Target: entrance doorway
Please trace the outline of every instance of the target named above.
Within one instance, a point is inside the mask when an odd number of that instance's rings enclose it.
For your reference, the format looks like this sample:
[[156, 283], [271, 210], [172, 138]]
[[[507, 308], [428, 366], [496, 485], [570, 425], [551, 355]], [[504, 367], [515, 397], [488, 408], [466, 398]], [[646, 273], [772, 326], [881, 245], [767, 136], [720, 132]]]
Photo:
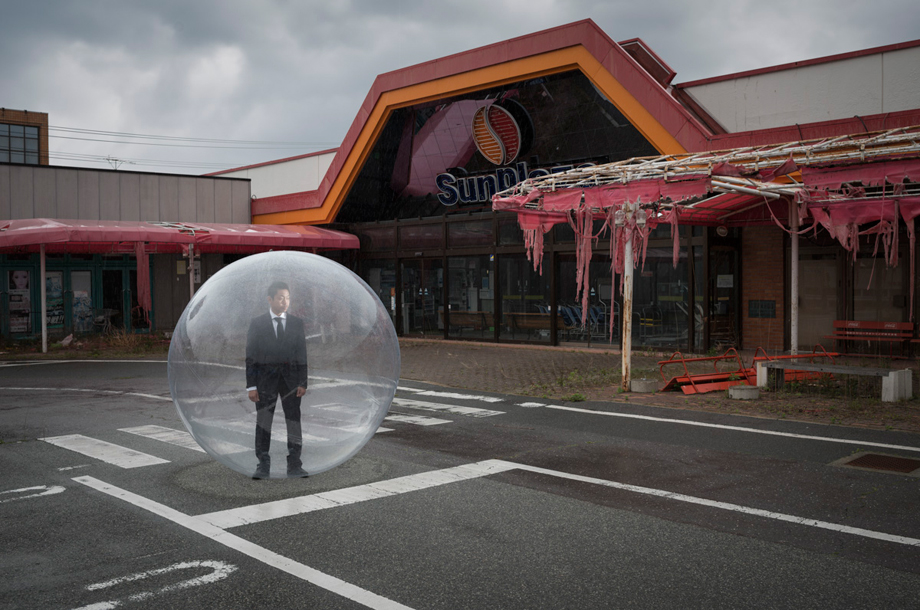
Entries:
[[443, 289], [443, 263], [441, 259], [421, 259], [401, 262], [402, 291], [402, 309], [401, 316], [403, 333], [410, 336], [433, 335], [444, 335], [444, 325], [442, 295]]

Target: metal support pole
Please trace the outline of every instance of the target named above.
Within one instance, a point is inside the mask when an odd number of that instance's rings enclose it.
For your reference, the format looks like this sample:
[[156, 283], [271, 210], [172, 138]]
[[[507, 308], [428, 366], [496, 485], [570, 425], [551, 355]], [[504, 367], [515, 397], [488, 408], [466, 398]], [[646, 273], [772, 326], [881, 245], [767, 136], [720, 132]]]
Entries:
[[190, 243], [188, 250], [188, 255], [189, 261], [188, 265], [189, 289], [190, 293], [189, 300], [190, 303], [194, 295], [195, 291], [194, 282], [194, 245]]
[[794, 355], [798, 353], [799, 321], [799, 222], [797, 206], [790, 200], [790, 205], [791, 251], [790, 308], [790, 353]]
[[45, 244], [40, 244], [40, 274], [39, 278], [40, 288], [41, 314], [42, 352], [47, 354], [48, 344], [47, 319], [47, 299], [46, 274], [46, 265]]
[[622, 390], [626, 392], [630, 391], [631, 383], [631, 360], [632, 326], [633, 286], [634, 265], [633, 260], [633, 248], [631, 232], [627, 231], [624, 248], [624, 270], [622, 280], [623, 285], [622, 324]]

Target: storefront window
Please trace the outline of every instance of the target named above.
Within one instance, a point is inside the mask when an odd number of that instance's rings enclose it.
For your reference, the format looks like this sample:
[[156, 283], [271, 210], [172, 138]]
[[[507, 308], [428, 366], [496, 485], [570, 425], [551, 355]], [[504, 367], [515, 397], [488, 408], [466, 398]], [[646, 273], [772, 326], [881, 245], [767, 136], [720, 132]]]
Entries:
[[502, 338], [512, 340], [523, 340], [549, 343], [550, 339], [551, 322], [550, 309], [550, 276], [551, 270], [545, 267], [542, 276], [533, 269], [533, 264], [523, 255], [508, 255], [501, 258], [502, 321], [500, 331]]
[[523, 233], [519, 225], [516, 214], [507, 213], [499, 215], [499, 245], [523, 245], [524, 242]]
[[[560, 255], [559, 260], [560, 278], [564, 278], [558, 287], [559, 295], [557, 301], [558, 315], [556, 320], [558, 337], [560, 342], [599, 343], [618, 342], [620, 334], [619, 321], [619, 306], [615, 298], [616, 291], [611, 290], [610, 260], [608, 256], [600, 256], [596, 251], [589, 267], [588, 309], [586, 321], [582, 325], [582, 302], [576, 287], [577, 267], [575, 254]], [[610, 324], [613, 315], [614, 325], [611, 336]]]
[[428, 224], [399, 227], [399, 231], [400, 247], [404, 249], [439, 249], [443, 247], [443, 225], [439, 223], [435, 224]]
[[487, 220], [481, 220], [457, 222], [452, 222], [448, 224], [448, 242], [450, 247], [488, 246], [493, 243], [492, 224], [491, 218]]
[[395, 324], [396, 304], [396, 263], [392, 260], [378, 260], [365, 260], [362, 266], [362, 276], [386, 308]]
[[888, 267], [881, 256], [875, 257], [858, 258], [855, 265], [853, 299], [855, 320], [880, 321], [902, 321], [907, 320], [908, 297], [909, 293], [907, 269], [910, 265], [900, 264], [896, 267]]
[[32, 275], [30, 270], [24, 269], [17, 269], [8, 271], [8, 291], [10, 323], [10, 332], [16, 334], [26, 334], [32, 332], [31, 300], [32, 282]]
[[464, 257], [452, 257], [448, 259], [448, 279], [449, 301], [448, 306], [449, 334], [453, 338], [491, 338], [494, 334], [494, 276], [492, 269], [491, 255]]
[[390, 251], [395, 250], [396, 244], [396, 234], [395, 227], [392, 226], [388, 227], [362, 227], [358, 233], [362, 251]]
[[634, 298], [632, 320], [633, 345], [664, 347], [684, 347], [688, 345], [688, 329], [691, 313], [686, 247], [680, 250], [677, 268], [673, 267], [673, 251], [671, 247], [649, 247], [644, 265], [640, 261], [634, 275]]

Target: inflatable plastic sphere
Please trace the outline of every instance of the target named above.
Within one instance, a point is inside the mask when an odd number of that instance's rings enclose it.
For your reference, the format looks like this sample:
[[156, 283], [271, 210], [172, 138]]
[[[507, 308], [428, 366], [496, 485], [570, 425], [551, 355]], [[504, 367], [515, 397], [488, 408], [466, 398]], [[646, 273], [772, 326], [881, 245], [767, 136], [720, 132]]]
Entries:
[[224, 465], [253, 478], [300, 477], [319, 473], [348, 461], [373, 436], [386, 414], [395, 393], [400, 370], [399, 344], [388, 312], [370, 288], [354, 273], [327, 258], [299, 252], [285, 251], [252, 255], [226, 266], [201, 286], [183, 312], [172, 337], [167, 364], [172, 398], [187, 429], [206, 452]]

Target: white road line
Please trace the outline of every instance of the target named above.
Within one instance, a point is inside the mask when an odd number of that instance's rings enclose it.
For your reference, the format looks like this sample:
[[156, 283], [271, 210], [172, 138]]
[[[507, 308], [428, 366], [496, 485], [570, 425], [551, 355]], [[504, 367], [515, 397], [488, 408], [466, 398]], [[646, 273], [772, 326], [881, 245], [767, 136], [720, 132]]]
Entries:
[[212, 525], [199, 518], [190, 516], [143, 497], [110, 485], [92, 477], [78, 477], [73, 480], [101, 492], [130, 503], [189, 529], [225, 546], [317, 586], [375, 610], [410, 610], [408, 607], [361, 588], [261, 547]]
[[106, 363], [137, 363], [150, 364], [154, 363], [167, 365], [168, 361], [152, 360], [132, 360], [128, 359], [122, 360], [105, 360], [71, 359], [66, 360], [48, 360], [34, 361], [8, 362], [0, 364], [0, 368], [24, 366], [44, 365], [55, 364], [86, 363], [91, 363], [95, 364]]
[[378, 428], [375, 433], [380, 433], [391, 432], [394, 430], [390, 428], [380, 427], [378, 427]]
[[459, 466], [437, 471], [430, 471], [383, 481], [311, 495], [298, 497], [200, 515], [197, 517], [216, 527], [227, 528], [234, 527], [331, 508], [362, 502], [481, 477], [517, 468], [516, 464], [494, 460]]
[[384, 418], [386, 420], [398, 422], [407, 423], [424, 426], [428, 426], [452, 423], [452, 421], [422, 416], [414, 416], [398, 414], [392, 414], [394, 415], [389, 415]]
[[455, 405], [451, 405], [422, 401], [400, 398], [394, 398], [392, 404], [397, 406], [417, 409], [444, 412], [465, 416], [480, 417], [487, 417], [504, 414], [504, 411], [495, 411]]
[[114, 444], [77, 434], [54, 437], [49, 437], [38, 439], [46, 442], [126, 469], [168, 463], [169, 461]]
[[10, 387], [0, 386], [0, 390], [25, 391], [54, 392], [75, 392], [130, 396], [134, 396], [172, 402], [172, 398], [162, 396], [143, 393], [100, 389], [74, 388], [36, 387]]
[[911, 546], [920, 547], [920, 539], [895, 535], [797, 516], [705, 499], [672, 492], [572, 474], [525, 465], [515, 465], [522, 470], [569, 479], [662, 498], [757, 516], [807, 526], [889, 542]]
[[531, 408], [543, 407], [548, 406], [542, 403], [530, 402], [526, 402], [522, 403], [518, 403], [517, 406], [528, 408]]
[[546, 408], [596, 415], [635, 419], [719, 429], [791, 438], [867, 446], [891, 449], [898, 449], [907, 451], [920, 452], [920, 447], [881, 443], [848, 439], [799, 434], [728, 425], [699, 422], [688, 420], [664, 418], [648, 416], [601, 411], [554, 405], [546, 405]]
[[229, 528], [377, 499], [486, 476], [512, 470], [521, 470], [677, 501], [847, 534], [910, 546], [920, 547], [920, 539], [895, 535], [787, 514], [701, 498], [673, 492], [562, 472], [501, 460], [487, 460], [481, 462], [338, 490], [200, 515], [198, 518], [220, 528]]
[[[60, 486], [36, 486], [18, 489], [8, 490], [0, 492], [0, 503], [4, 503], [49, 495], [53, 495], [65, 491], [65, 488]], [[20, 494], [5, 498], [4, 494]], [[24, 495], [27, 492], [34, 492]]]
[[397, 389], [416, 393], [417, 395], [452, 399], [459, 400], [475, 400], [490, 403], [504, 402], [506, 399], [491, 396], [450, 392], [435, 391], [409, 387], [399, 385]]
[[155, 425], [147, 425], [135, 427], [118, 429], [120, 431], [156, 440], [200, 452], [205, 453], [204, 449], [200, 446], [188, 432], [184, 430], [176, 430], [171, 428]]

